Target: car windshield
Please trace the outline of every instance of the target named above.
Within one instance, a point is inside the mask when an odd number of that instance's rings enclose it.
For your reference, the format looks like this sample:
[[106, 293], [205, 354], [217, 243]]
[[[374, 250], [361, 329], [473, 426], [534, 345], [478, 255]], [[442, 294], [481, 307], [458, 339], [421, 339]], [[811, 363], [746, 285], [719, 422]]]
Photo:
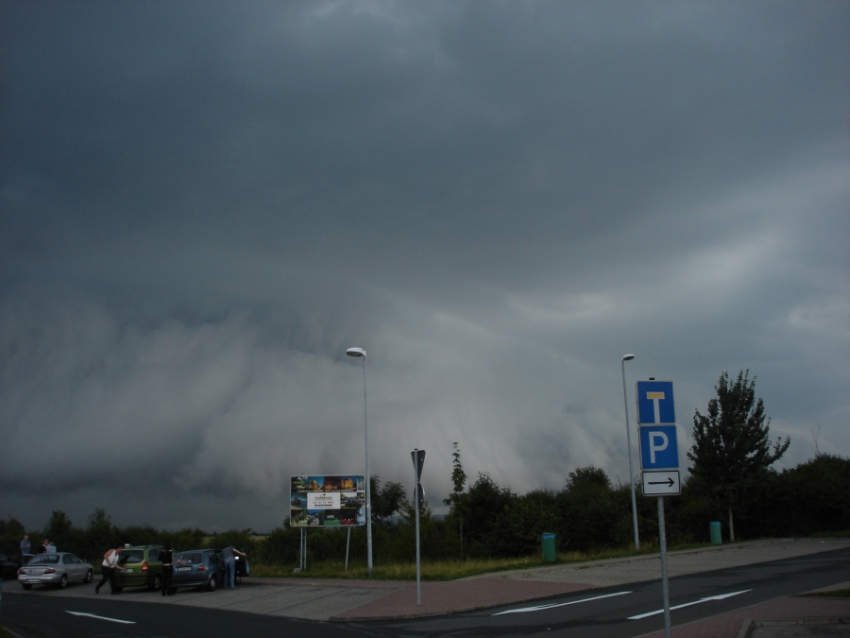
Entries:
[[59, 555], [55, 554], [44, 554], [34, 557], [29, 563], [30, 565], [39, 564], [59, 564]]
[[144, 552], [141, 550], [122, 550], [119, 557], [118, 564], [123, 566], [129, 563], [141, 563], [144, 559]]
[[180, 553], [175, 556], [176, 560], [188, 563], [194, 564], [198, 564], [203, 563], [202, 553]]

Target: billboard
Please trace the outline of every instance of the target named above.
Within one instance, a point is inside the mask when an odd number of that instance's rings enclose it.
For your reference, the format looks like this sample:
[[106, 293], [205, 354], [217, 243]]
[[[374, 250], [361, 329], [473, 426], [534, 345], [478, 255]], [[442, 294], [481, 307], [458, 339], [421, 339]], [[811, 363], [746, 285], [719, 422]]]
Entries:
[[291, 477], [290, 502], [290, 524], [294, 527], [322, 527], [357, 526], [365, 524], [365, 480], [363, 475], [297, 475]]

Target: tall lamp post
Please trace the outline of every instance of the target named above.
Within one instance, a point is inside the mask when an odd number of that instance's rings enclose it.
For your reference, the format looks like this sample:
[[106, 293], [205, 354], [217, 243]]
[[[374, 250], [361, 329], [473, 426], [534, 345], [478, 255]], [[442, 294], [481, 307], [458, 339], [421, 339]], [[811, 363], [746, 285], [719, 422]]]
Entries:
[[622, 357], [621, 362], [623, 385], [625, 415], [627, 436], [627, 447], [629, 467], [632, 513], [634, 533], [634, 542], [636, 551], [640, 550], [635, 490], [631, 451], [630, 428], [629, 422], [627, 394], [625, 376], [625, 362], [635, 358], [633, 354], [627, 354]]
[[365, 454], [366, 505], [367, 545], [367, 557], [368, 575], [371, 579], [373, 569], [372, 546], [371, 496], [369, 467], [368, 440], [367, 396], [366, 383], [366, 350], [354, 347], [346, 350], [346, 355], [354, 357], [362, 357], [363, 361], [364, 412]]

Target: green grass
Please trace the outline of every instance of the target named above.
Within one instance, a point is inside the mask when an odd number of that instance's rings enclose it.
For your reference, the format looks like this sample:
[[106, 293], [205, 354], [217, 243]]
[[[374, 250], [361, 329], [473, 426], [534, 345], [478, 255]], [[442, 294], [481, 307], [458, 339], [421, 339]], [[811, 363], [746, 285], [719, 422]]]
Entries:
[[[642, 546], [641, 553], [629, 548], [609, 549], [590, 552], [558, 552], [556, 562], [545, 561], [540, 555], [516, 558], [498, 558], [433, 561], [421, 561], [421, 576], [423, 580], [436, 581], [446, 581], [490, 573], [618, 558], [658, 553], [658, 543], [647, 543]], [[309, 564], [305, 572], [293, 573], [294, 565], [274, 565], [270, 566], [254, 563], [251, 567], [251, 575], [260, 578], [273, 577], [365, 579], [369, 576], [366, 565], [360, 561], [349, 563], [349, 569], [345, 570], [343, 561], [321, 561]], [[389, 564], [374, 564], [373, 580], [414, 580], [416, 576], [415, 561]], [[670, 551], [705, 547], [709, 545], [692, 543], [669, 547]]]

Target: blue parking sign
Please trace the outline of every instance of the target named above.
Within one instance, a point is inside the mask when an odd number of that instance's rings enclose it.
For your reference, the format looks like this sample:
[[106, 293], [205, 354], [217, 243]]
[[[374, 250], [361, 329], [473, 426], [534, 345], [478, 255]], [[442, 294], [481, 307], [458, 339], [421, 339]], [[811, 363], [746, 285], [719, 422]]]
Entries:
[[672, 381], [651, 381], [638, 381], [636, 385], [636, 393], [638, 408], [638, 421], [639, 425], [660, 424], [676, 424]]
[[639, 426], [639, 441], [641, 464], [642, 470], [667, 470], [679, 468], [678, 449], [676, 430], [676, 425]]

